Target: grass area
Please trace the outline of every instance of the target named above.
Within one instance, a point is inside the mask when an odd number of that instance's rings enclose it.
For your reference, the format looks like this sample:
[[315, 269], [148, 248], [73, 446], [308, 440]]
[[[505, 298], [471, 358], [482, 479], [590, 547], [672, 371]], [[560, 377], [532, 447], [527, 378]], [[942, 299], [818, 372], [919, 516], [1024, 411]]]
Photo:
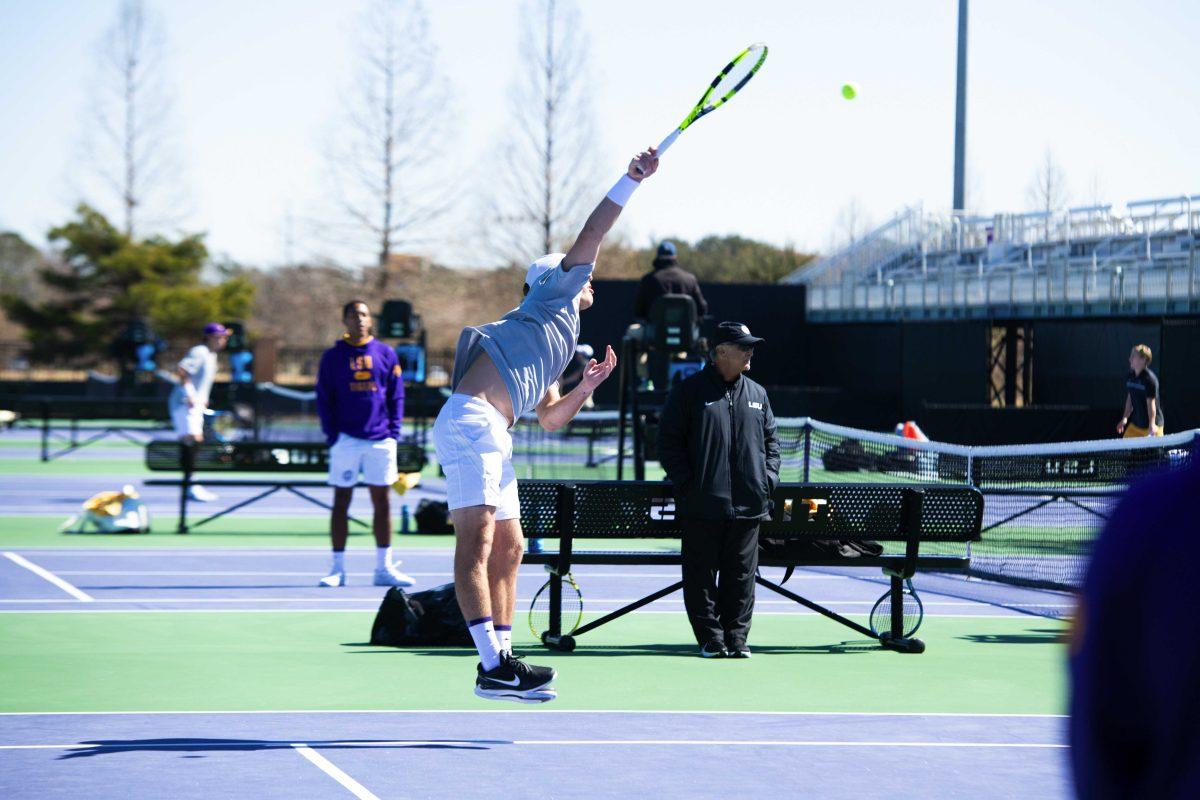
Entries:
[[145, 478], [155, 474], [144, 468], [140, 453], [135, 457], [85, 457], [73, 458], [69, 456], [43, 463], [38, 457], [26, 458], [0, 457], [0, 475], [13, 475], [28, 476], [32, 481], [43, 477], [74, 476], [112, 476], [113, 481], [117, 483], [135, 478]]
[[[63, 520], [50, 516], [0, 516], [0, 548], [11, 549], [51, 547], [280, 547], [322, 546], [328, 543], [328, 521], [325, 516], [313, 515], [292, 517], [259, 517], [230, 515], [184, 535], [175, 534], [176, 517], [172, 516], [155, 516], [150, 534], [65, 534], [57, 529]], [[656, 550], [677, 548], [677, 542], [666, 540], [598, 540], [576, 539], [576, 547], [582, 549]], [[393, 536], [394, 547], [453, 547], [455, 537], [446, 535], [409, 535]], [[373, 540], [367, 529], [351, 525], [350, 547], [372, 547]], [[549, 548], [555, 547], [554, 540], [546, 540]]]
[[[0, 675], [0, 711], [396, 709], [490, 708], [471, 694], [476, 655], [465, 649], [398, 650], [367, 645], [371, 613], [168, 613], [0, 614]], [[685, 615], [639, 612], [585, 636], [574, 654], [535, 651], [528, 630], [519, 630], [518, 646], [560, 671], [558, 708], [1062, 713], [1065, 694], [1063, 625], [1045, 620], [930, 618], [920, 632], [929, 647], [924, 655], [902, 655], [874, 648], [866, 640], [843, 641], [853, 634], [821, 618], [759, 615], [754, 621], [751, 661], [706, 661], [696, 657]]]

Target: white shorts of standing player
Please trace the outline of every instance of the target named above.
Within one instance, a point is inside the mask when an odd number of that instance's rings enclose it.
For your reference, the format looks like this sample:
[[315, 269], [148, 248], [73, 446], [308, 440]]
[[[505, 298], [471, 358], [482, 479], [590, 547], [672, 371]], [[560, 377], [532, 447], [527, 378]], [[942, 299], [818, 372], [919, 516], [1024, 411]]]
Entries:
[[328, 483], [333, 486], [345, 488], [354, 486], [358, 483], [360, 474], [364, 483], [374, 486], [392, 486], [399, 478], [396, 461], [397, 448], [395, 439], [369, 440], [352, 437], [342, 433], [329, 449], [329, 468]]

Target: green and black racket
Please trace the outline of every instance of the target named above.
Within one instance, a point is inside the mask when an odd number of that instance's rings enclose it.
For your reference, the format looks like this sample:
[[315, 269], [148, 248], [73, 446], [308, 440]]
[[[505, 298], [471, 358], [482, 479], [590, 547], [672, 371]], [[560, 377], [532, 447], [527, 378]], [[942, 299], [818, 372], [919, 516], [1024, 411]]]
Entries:
[[[574, 632], [582, 621], [583, 609], [582, 592], [571, 574], [567, 573], [563, 577], [561, 608], [561, 635], [568, 635]], [[531, 632], [536, 639], [540, 640], [543, 633], [550, 630], [551, 586], [554, 577], [550, 577], [540, 588], [531, 602], [528, 619]]]
[[758, 43], [748, 47], [735, 56], [712, 81], [700, 99], [676, 129], [666, 136], [657, 147], [657, 156], [661, 157], [672, 145], [681, 133], [702, 117], [714, 111], [727, 102], [750, 81], [765, 61], [768, 53], [766, 44]]

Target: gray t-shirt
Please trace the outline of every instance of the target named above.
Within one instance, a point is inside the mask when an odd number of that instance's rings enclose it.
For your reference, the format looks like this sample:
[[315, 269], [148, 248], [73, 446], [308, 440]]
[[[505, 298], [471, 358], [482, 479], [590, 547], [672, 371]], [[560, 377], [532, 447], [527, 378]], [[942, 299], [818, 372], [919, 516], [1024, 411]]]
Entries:
[[[178, 365], [191, 376], [191, 382], [195, 390], [195, 403], [197, 407], [207, 407], [218, 364], [217, 355], [204, 344], [199, 344], [190, 349]], [[185, 405], [185, 393], [182, 385], [178, 385], [172, 390], [168, 402], [169, 408], [176, 408]]]
[[568, 272], [559, 267], [548, 271], [537, 281], [519, 307], [507, 313], [497, 322], [464, 328], [458, 342], [451, 386], [457, 386], [482, 349], [492, 358], [504, 381], [512, 402], [514, 418], [518, 418], [534, 409], [566, 368], [574, 354], [579, 334], [579, 295], [592, 275], [594, 264], [572, 266]]

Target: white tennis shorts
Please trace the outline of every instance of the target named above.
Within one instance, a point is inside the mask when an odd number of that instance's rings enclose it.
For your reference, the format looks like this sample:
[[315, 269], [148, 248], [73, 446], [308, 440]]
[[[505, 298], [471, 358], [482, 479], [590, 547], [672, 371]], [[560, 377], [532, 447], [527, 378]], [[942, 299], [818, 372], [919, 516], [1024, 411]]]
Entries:
[[190, 407], [184, 404], [170, 408], [170, 414], [175, 434], [180, 438], [189, 436], [194, 437], [202, 437], [204, 425], [204, 408], [199, 406]]
[[446, 478], [449, 510], [478, 505], [495, 506], [495, 520], [520, 519], [520, 509], [516, 478], [512, 463], [512, 440], [508, 430], [508, 422], [500, 412], [484, 400], [460, 394], [452, 394], [442, 408], [433, 427], [433, 439], [438, 459]]
[[391, 486], [398, 478], [396, 459], [396, 443], [395, 439], [369, 440], [352, 437], [342, 433], [329, 449], [329, 469], [328, 484], [337, 487], [353, 487], [358, 483], [360, 472], [364, 483], [375, 486]]

